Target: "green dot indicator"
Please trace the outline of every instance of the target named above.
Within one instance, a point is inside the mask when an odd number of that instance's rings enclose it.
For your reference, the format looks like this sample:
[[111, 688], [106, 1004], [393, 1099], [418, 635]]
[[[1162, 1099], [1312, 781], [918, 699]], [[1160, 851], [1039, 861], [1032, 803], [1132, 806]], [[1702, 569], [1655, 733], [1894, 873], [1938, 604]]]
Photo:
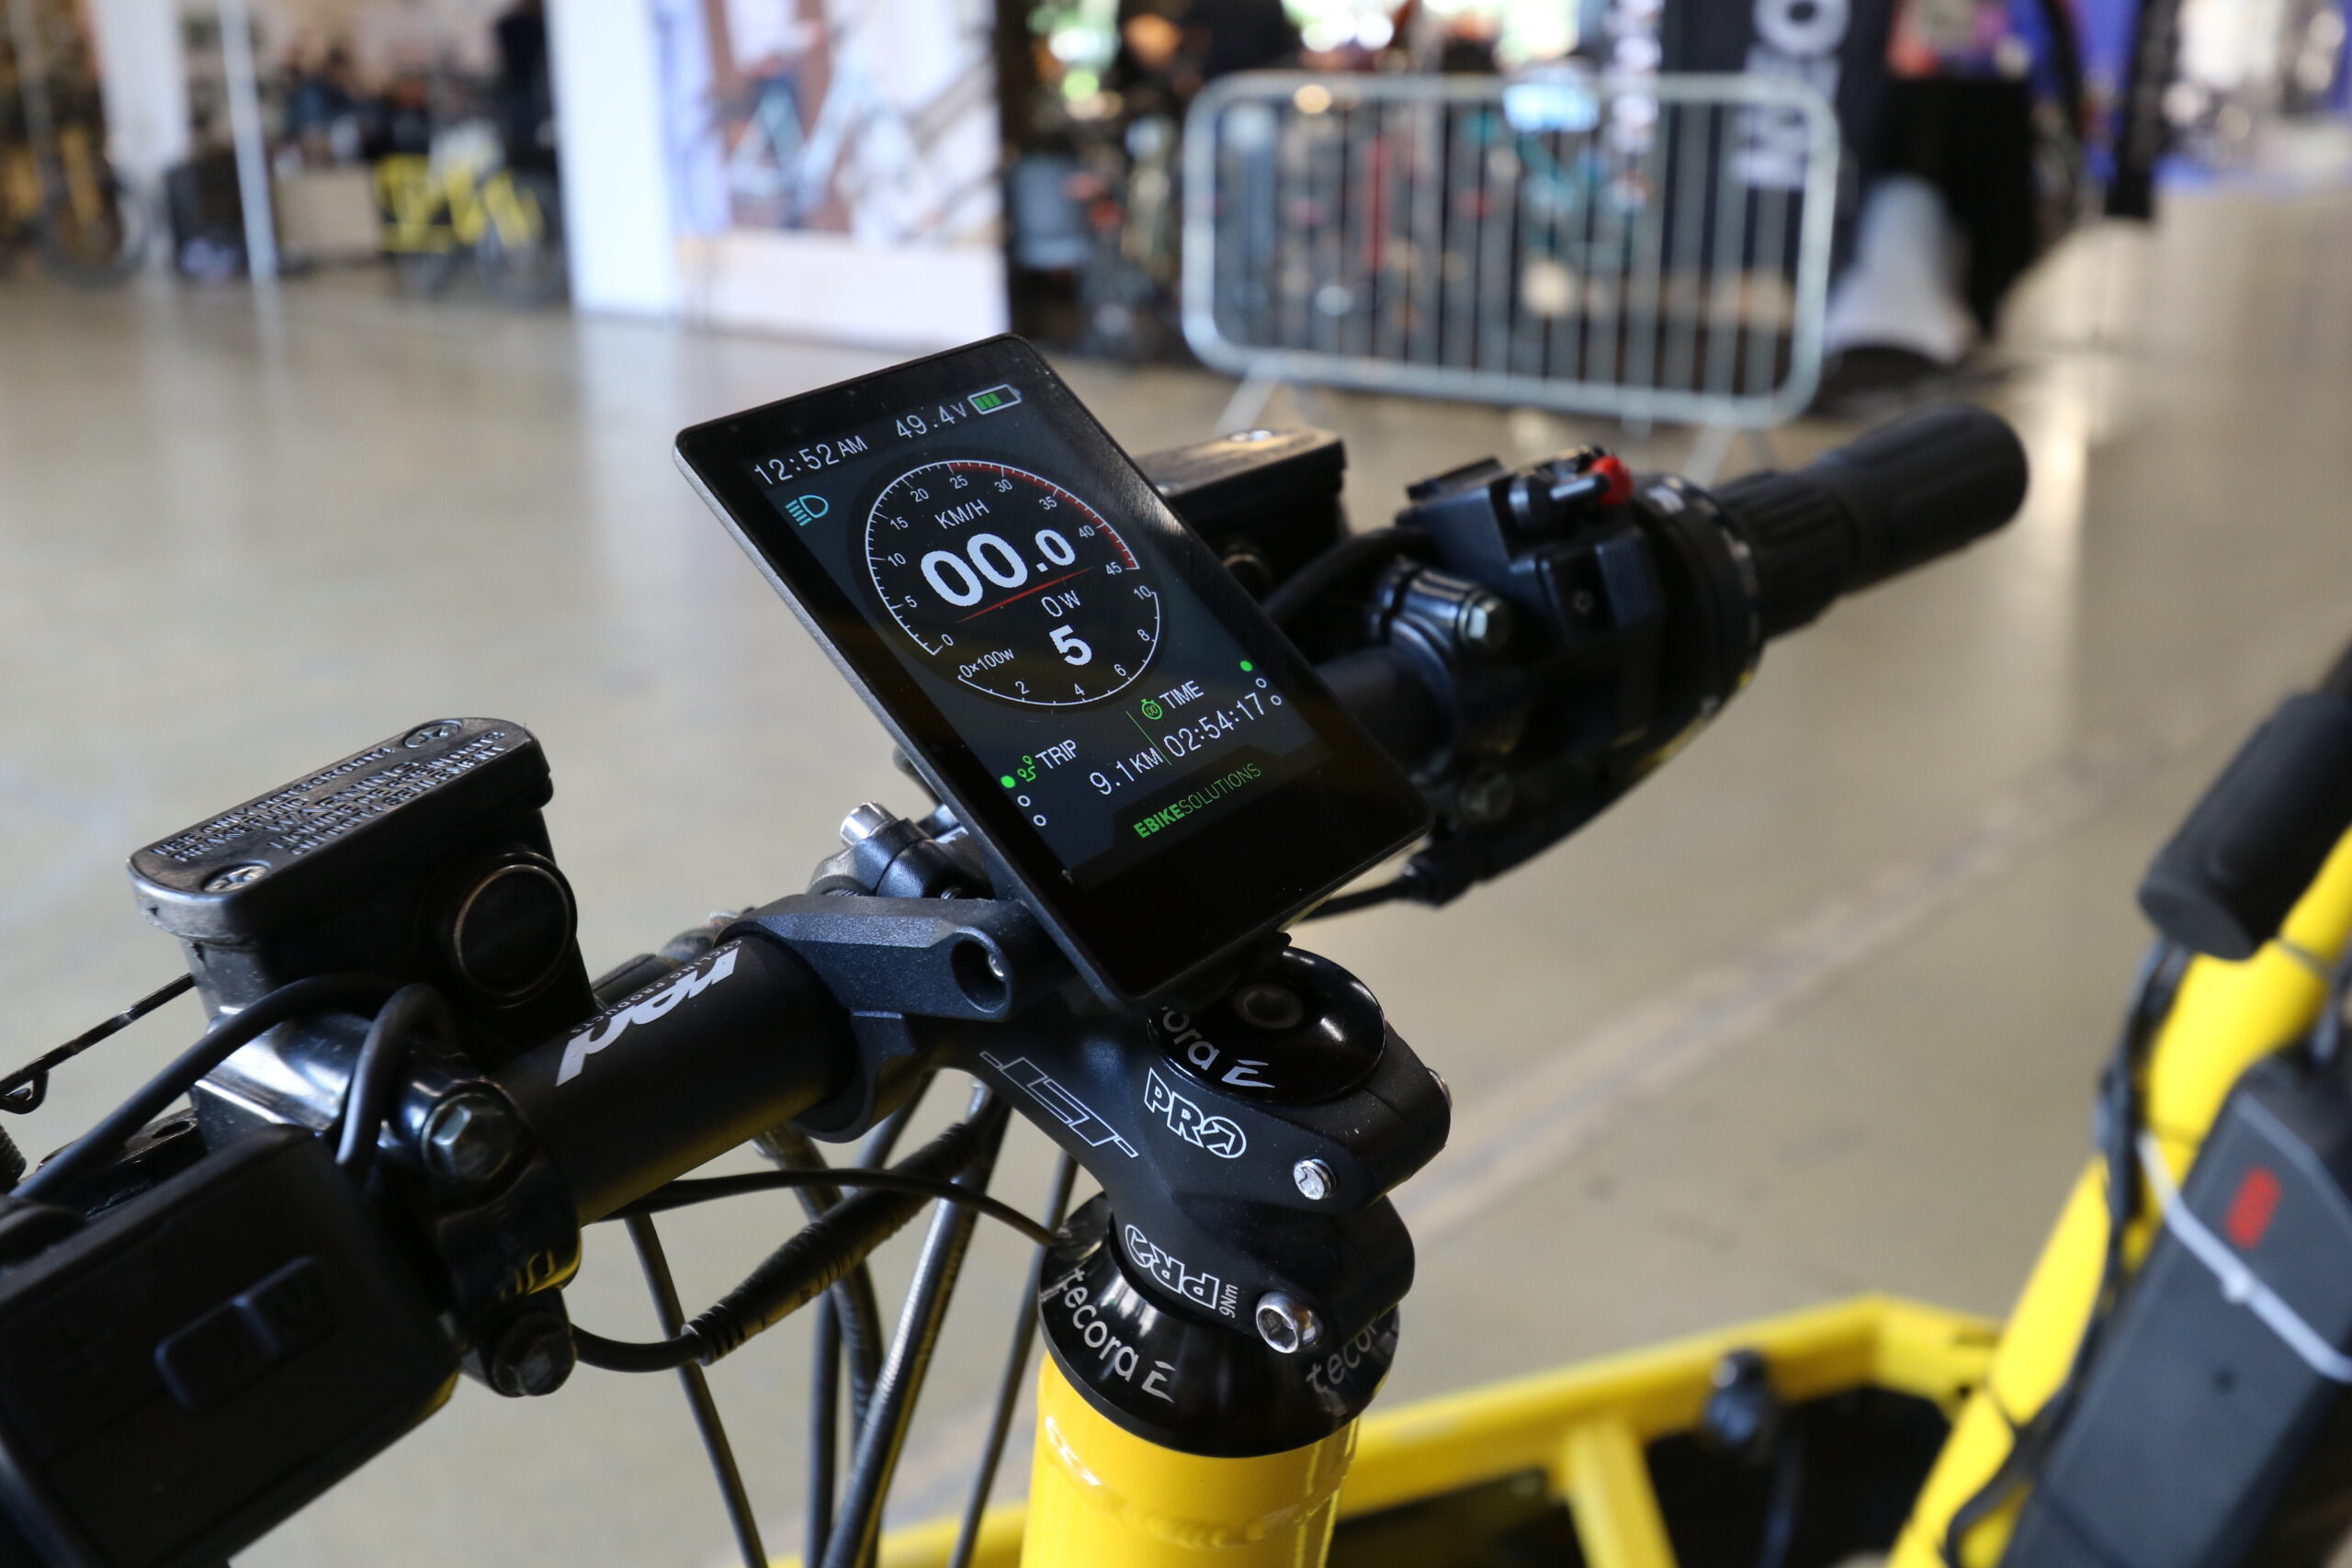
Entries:
[[1001, 784], [1007, 789], [1015, 788], [1015, 781], [1012, 775], [1005, 775], [1001, 778]]
[[1245, 660], [1240, 662], [1240, 670], [1245, 672], [1251, 672], [1255, 668], [1251, 661]]

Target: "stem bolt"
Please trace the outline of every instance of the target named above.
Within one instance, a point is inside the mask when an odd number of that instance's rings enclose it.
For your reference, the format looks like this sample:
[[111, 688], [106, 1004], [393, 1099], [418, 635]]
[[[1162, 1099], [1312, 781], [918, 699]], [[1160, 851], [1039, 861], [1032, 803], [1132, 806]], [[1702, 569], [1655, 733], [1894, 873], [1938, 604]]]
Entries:
[[575, 1367], [578, 1356], [566, 1323], [549, 1314], [535, 1314], [514, 1321], [500, 1337], [487, 1360], [486, 1378], [495, 1391], [509, 1397], [536, 1397], [552, 1393], [562, 1386]]
[[472, 1189], [491, 1181], [506, 1167], [518, 1147], [517, 1131], [503, 1102], [487, 1093], [468, 1090], [448, 1097], [434, 1109], [425, 1122], [421, 1141], [422, 1158], [429, 1175], [438, 1184], [452, 1190]]
[[848, 815], [841, 825], [840, 835], [845, 844], [855, 845], [871, 837], [894, 819], [892, 813], [878, 804], [870, 802], [859, 805]]
[[266, 874], [267, 867], [259, 863], [248, 863], [225, 869], [215, 874], [204, 884], [204, 891], [217, 893], [226, 892], [256, 882]]
[[1312, 1347], [1320, 1338], [1320, 1325], [1311, 1310], [1284, 1292], [1272, 1292], [1261, 1296], [1255, 1310], [1255, 1323], [1263, 1342], [1278, 1353], [1289, 1355]]
[[1482, 654], [1500, 653], [1510, 643], [1514, 626], [1510, 604], [1494, 593], [1479, 591], [1463, 601], [1456, 615], [1455, 634], [1463, 646]]
[[1234, 1008], [1252, 1027], [1270, 1032], [1280, 1032], [1296, 1028], [1306, 1017], [1306, 1008], [1297, 994], [1286, 987], [1261, 980], [1242, 987], [1233, 996]]
[[1457, 796], [1461, 815], [1464, 821], [1475, 825], [1499, 822], [1510, 815], [1514, 800], [1515, 791], [1510, 778], [1499, 770], [1489, 768], [1474, 774], [1461, 785]]
[[1292, 1172], [1297, 1190], [1310, 1201], [1320, 1201], [1333, 1193], [1337, 1184], [1334, 1173], [1325, 1161], [1315, 1158], [1306, 1158], [1295, 1163]]

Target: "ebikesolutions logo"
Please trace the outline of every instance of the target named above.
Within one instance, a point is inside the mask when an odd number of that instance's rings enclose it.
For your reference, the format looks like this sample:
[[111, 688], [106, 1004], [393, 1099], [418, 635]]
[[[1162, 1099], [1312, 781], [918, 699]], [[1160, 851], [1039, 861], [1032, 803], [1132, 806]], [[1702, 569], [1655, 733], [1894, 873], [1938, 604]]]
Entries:
[[667, 1015], [679, 1005], [728, 977], [733, 972], [741, 943], [729, 943], [642, 999], [630, 999], [594, 1021], [567, 1043], [554, 1081], [560, 1086], [579, 1075], [588, 1056], [609, 1046], [633, 1023], [651, 1023]]

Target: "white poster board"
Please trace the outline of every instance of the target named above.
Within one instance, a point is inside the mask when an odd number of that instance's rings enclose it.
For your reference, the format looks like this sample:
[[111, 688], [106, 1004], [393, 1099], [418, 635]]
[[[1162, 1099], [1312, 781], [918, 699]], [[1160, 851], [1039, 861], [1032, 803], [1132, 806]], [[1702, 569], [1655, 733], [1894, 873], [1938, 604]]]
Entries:
[[655, 11], [663, 128], [682, 313], [691, 320], [895, 349], [944, 346], [1005, 329], [1007, 314], [1000, 232], [999, 141], [989, 0], [650, 0]]

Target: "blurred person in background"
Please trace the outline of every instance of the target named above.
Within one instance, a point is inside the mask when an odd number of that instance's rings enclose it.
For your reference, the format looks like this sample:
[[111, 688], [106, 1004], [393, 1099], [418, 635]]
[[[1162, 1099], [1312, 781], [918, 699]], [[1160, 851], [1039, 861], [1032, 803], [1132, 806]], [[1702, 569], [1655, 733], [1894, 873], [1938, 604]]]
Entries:
[[362, 143], [362, 116], [365, 99], [347, 49], [339, 43], [326, 47], [314, 67], [297, 62], [288, 70], [286, 95], [285, 130], [305, 163], [321, 165], [356, 161]]
[[372, 162], [395, 154], [426, 154], [432, 150], [433, 117], [429, 79], [421, 72], [407, 71], [394, 77], [380, 95], [375, 114], [363, 119], [362, 155]]
[[[1839, 216], [1838, 261], [1823, 335], [1828, 356], [1820, 401], [1826, 411], [1861, 414], [1912, 400], [1949, 380], [1996, 331], [2002, 304], [2017, 281], [2063, 234], [2094, 212], [2091, 147], [2103, 137], [2104, 112], [2088, 103], [2076, 0], [1675, 0], [1662, 7], [1611, 0], [1611, 46], [1620, 63], [1630, 43], [1648, 42], [1657, 69], [1791, 77], [1815, 85], [1833, 103], [1849, 160], [1860, 177]], [[1768, 186], [1792, 179], [1769, 143], [1751, 156], [1750, 181]], [[2141, 29], [2163, 26], [2172, 0], [2137, 0]], [[1645, 40], [1629, 31], [1641, 16], [1656, 17]], [[2120, 177], [2107, 191], [2110, 211], [2138, 217], [2115, 202]]]
[[1204, 84], [1237, 72], [1293, 66], [1299, 62], [1302, 45], [1300, 34], [1280, 0], [1191, 0], [1182, 16], [1183, 26], [1200, 60], [1199, 75]]
[[548, 38], [542, 0], [518, 0], [492, 27], [498, 66], [493, 85], [493, 102], [508, 167], [551, 169], [555, 161]]
[[1446, 18], [1437, 55], [1437, 70], [1443, 74], [1493, 74], [1498, 70], [1497, 49], [1500, 32], [1495, 17], [1465, 10]]
[[1117, 12], [1117, 48], [1102, 76], [1103, 88], [1119, 96], [1123, 112], [1131, 118], [1149, 115], [1180, 115], [1201, 82], [1182, 20], [1182, 0], [1122, 0]]

